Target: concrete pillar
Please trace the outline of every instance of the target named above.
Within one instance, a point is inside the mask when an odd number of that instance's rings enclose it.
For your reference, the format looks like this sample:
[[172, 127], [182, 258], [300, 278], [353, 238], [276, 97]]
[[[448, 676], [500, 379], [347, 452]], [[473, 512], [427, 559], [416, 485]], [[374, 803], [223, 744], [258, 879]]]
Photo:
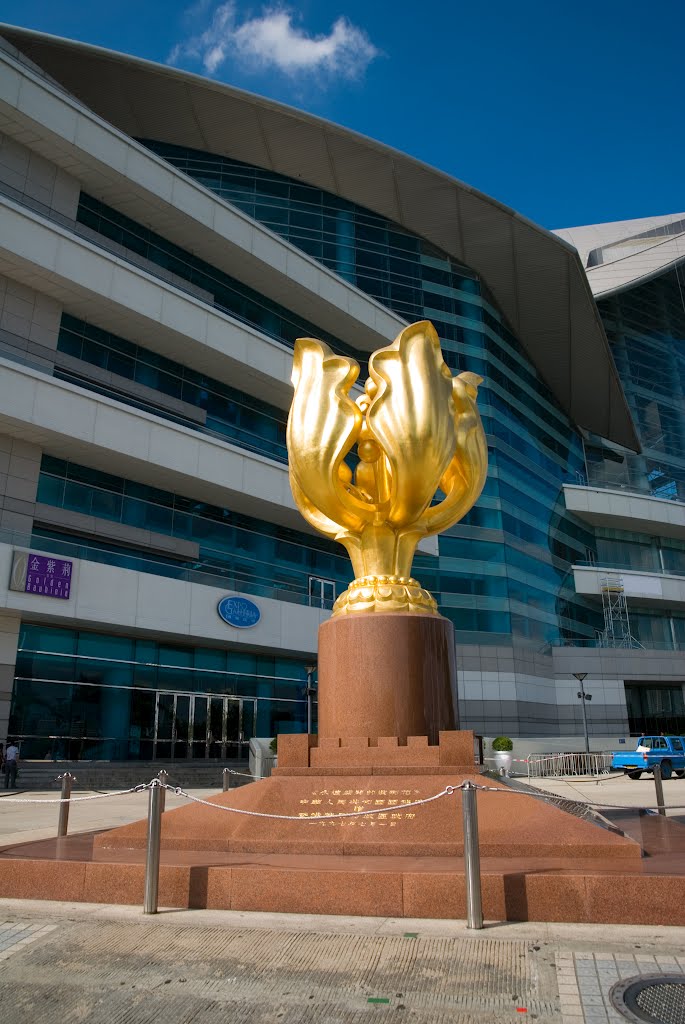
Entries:
[[57, 346], [62, 310], [61, 304], [54, 299], [6, 276], [0, 275], [0, 355], [19, 360], [51, 374], [54, 364], [54, 356]]
[[38, 481], [41, 463], [42, 451], [39, 447], [9, 436], [0, 436], [0, 539], [7, 543], [26, 546], [30, 543], [30, 537], [33, 526]]
[[4, 615], [0, 616], [0, 741], [4, 745], [6, 741], [12, 694], [18, 641], [21, 621], [20, 616]]
[[39, 206], [60, 217], [72, 220], [76, 217], [80, 193], [80, 184], [76, 179], [44, 157], [11, 137], [0, 133], [0, 183], [6, 186], [7, 195], [38, 204], [35, 209], [40, 212]]

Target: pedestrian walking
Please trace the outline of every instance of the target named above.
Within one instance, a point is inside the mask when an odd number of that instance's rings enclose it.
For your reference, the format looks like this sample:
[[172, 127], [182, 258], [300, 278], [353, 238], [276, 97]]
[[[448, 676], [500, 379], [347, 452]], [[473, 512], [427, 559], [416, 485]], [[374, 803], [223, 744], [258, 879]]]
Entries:
[[3, 770], [5, 775], [5, 789], [16, 789], [16, 782], [19, 758], [19, 750], [12, 740], [8, 740], [3, 766]]

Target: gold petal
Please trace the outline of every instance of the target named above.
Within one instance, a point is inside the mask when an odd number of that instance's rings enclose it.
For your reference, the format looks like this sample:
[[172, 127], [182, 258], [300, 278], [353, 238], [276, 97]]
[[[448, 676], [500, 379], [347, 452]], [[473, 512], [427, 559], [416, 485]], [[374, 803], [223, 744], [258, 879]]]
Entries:
[[456, 441], [451, 374], [443, 359], [437, 334], [430, 321], [422, 321], [404, 329], [391, 345], [374, 353], [369, 364], [371, 377], [377, 389], [367, 413], [368, 428], [384, 450], [390, 467], [390, 510], [386, 521], [395, 527], [407, 526], [414, 522], [428, 506], [454, 454]]
[[295, 499], [303, 515], [316, 527], [330, 533], [330, 524], [336, 524], [342, 529], [358, 531], [367, 519], [372, 518], [374, 510], [347, 490], [340, 471], [344, 458], [356, 441], [362, 424], [362, 413], [348, 394], [359, 373], [359, 366], [354, 360], [334, 354], [326, 344], [314, 339], [297, 339], [295, 347], [292, 380], [295, 389], [287, 424], [287, 439], [290, 473]]
[[487, 443], [480, 416], [476, 403], [478, 386], [484, 379], [473, 373], [463, 372], [453, 379], [453, 399], [455, 420], [456, 449], [450, 464], [440, 482], [440, 486], [446, 496], [442, 502], [427, 509], [420, 518], [418, 526], [428, 533], [438, 533], [459, 521], [476, 502], [482, 491], [487, 476], [488, 460]]

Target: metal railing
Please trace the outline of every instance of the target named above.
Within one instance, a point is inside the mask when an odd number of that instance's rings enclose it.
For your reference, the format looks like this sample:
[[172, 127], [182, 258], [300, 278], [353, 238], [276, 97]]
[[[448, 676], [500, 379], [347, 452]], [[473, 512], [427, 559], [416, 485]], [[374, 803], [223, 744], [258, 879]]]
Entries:
[[528, 770], [528, 778], [561, 778], [567, 776], [595, 776], [606, 774], [610, 771], [613, 758], [613, 753], [598, 753], [573, 752], [569, 753], [545, 754], [530, 754], [527, 760]]
[[[606, 644], [602, 637], [586, 638], [571, 638], [557, 637], [547, 641], [538, 648], [541, 653], [548, 653], [553, 648], [572, 648], [595, 649], [605, 648]], [[685, 643], [672, 640], [655, 641], [647, 640], [634, 641], [633, 646], [625, 649], [644, 650], [685, 651]]]

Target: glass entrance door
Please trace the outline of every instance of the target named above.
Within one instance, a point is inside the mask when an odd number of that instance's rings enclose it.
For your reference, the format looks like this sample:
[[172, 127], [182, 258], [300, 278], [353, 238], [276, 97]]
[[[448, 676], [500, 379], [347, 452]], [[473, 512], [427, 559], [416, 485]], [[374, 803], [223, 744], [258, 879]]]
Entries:
[[309, 602], [310, 606], [325, 609], [332, 609], [335, 602], [336, 596], [336, 583], [332, 580], [310, 576], [309, 579]]
[[179, 694], [157, 691], [155, 705], [155, 722], [153, 744], [153, 759], [237, 759], [247, 756], [248, 741], [252, 737], [256, 718], [256, 700], [205, 694]]

